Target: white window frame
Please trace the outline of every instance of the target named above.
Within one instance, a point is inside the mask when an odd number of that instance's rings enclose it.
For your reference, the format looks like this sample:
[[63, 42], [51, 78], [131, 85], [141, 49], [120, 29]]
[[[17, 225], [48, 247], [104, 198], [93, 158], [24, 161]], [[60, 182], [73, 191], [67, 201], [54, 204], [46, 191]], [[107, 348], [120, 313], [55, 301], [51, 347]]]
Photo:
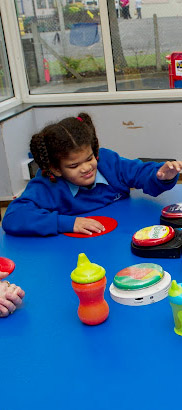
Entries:
[[112, 50], [106, 0], [99, 0], [103, 43], [105, 59], [108, 88], [108, 92], [75, 93], [30, 95], [29, 92], [24, 64], [24, 55], [23, 57], [21, 42], [15, 8], [14, 4], [14, 0], [0, 0], [0, 9], [2, 20], [6, 23], [3, 25], [4, 30], [9, 61], [11, 69], [11, 74], [15, 93], [15, 97], [0, 104], [0, 110], [7, 109], [7, 107], [14, 106], [20, 103], [28, 103], [32, 104], [41, 103], [72, 104], [72, 105], [88, 103], [96, 103], [119, 102], [121, 103], [130, 102], [182, 101], [182, 89], [156, 90], [121, 91], [116, 91], [115, 77], [112, 54]]
[[16, 106], [17, 105], [21, 103], [22, 103], [18, 81], [17, 71], [15, 67], [14, 54], [14, 44], [12, 41], [11, 34], [9, 28], [9, 24], [10, 24], [8, 15], [5, 7], [6, 3], [5, 0], [0, 0], [0, 12], [3, 28], [5, 39], [6, 47], [7, 51], [11, 77], [13, 86], [14, 96], [0, 103], [0, 112], [2, 112]]

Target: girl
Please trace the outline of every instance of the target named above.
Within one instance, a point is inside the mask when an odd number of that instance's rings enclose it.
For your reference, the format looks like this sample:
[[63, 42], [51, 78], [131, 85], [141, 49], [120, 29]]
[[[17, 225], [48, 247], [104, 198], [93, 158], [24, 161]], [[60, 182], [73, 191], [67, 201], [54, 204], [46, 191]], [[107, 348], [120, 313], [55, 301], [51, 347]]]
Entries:
[[48, 125], [40, 132], [32, 137], [30, 145], [31, 151], [36, 162], [40, 167], [35, 178], [29, 182], [21, 197], [12, 201], [7, 210], [2, 223], [3, 229], [8, 233], [13, 235], [32, 236], [39, 235], [43, 236], [50, 235], [56, 235], [63, 232], [78, 232], [90, 235], [94, 232], [104, 231], [104, 226], [99, 222], [92, 219], [77, 216], [84, 213], [90, 213], [119, 199], [123, 199], [129, 196], [130, 187], [142, 188], [144, 193], [156, 196], [164, 191], [172, 188], [177, 182], [177, 174], [182, 168], [182, 161], [167, 162], [163, 164], [152, 162], [144, 163], [140, 160], [129, 160], [121, 157], [116, 153], [110, 150], [102, 148], [99, 151], [99, 145], [94, 125], [89, 115], [81, 112], [77, 118], [69, 117], [55, 124]]

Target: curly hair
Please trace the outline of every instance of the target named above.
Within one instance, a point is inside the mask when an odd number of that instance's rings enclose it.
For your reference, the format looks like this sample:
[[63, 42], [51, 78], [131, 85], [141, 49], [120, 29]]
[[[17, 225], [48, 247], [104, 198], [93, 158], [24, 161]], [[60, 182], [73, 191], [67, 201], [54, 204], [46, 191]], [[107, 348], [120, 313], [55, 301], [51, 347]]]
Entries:
[[52, 182], [56, 182], [56, 179], [51, 174], [50, 168], [53, 167], [59, 169], [61, 158], [66, 158], [71, 150], [78, 151], [82, 145], [91, 145], [95, 157], [98, 157], [99, 143], [91, 117], [85, 113], [81, 113], [76, 117], [68, 117], [59, 122], [48, 125], [42, 130], [32, 136], [30, 144], [30, 149], [35, 161], [41, 170], [43, 176], [48, 176]]

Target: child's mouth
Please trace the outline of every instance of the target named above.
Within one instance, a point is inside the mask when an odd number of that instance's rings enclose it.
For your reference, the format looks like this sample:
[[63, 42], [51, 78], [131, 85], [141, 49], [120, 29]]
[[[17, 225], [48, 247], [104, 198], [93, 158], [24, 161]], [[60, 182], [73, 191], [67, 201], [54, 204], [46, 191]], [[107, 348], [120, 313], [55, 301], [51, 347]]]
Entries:
[[94, 174], [93, 170], [88, 173], [83, 175], [84, 180], [85, 179], [88, 179], [92, 177]]

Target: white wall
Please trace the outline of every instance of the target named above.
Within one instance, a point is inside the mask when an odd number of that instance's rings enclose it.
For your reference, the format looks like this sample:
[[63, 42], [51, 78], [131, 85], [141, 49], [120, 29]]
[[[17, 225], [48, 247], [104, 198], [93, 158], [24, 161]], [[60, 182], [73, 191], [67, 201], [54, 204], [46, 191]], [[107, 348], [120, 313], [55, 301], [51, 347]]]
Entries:
[[25, 187], [28, 182], [23, 180], [21, 162], [27, 159], [27, 155], [29, 151], [29, 143], [31, 136], [36, 130], [35, 115], [34, 110], [29, 110], [10, 119], [1, 124], [0, 149], [0, 195], [0, 200], [6, 200], [11, 199], [15, 196], [17, 196]]
[[34, 108], [8, 120], [1, 124], [0, 145], [0, 200], [10, 199], [14, 196], [18, 195], [25, 187], [27, 182], [23, 179], [21, 166], [21, 162], [27, 159], [29, 148], [29, 144], [32, 134], [40, 130], [49, 123], [58, 121], [68, 116], [76, 116], [82, 111], [89, 113], [92, 116], [100, 142], [100, 146], [107, 147], [116, 151], [122, 156], [133, 159], [138, 157], [157, 158], [175, 158], [182, 161], [182, 103], [152, 103], [148, 104], [120, 104], [64, 107], [50, 107]]
[[182, 103], [153, 103], [147, 104], [143, 104], [109, 105], [99, 105], [75, 107], [64, 107], [36, 108], [35, 113], [36, 122], [40, 130], [46, 124], [52, 121], [58, 121], [67, 116], [75, 116], [82, 111], [87, 112], [92, 116], [101, 146], [107, 147], [117, 151], [121, 155], [132, 159], [139, 157], [170, 158], [182, 159]]
[[5, 197], [9, 196], [10, 195], [8, 194], [12, 192], [11, 188], [11, 184], [8, 166], [4, 148], [4, 143], [2, 135], [2, 125], [0, 128], [0, 193]]

